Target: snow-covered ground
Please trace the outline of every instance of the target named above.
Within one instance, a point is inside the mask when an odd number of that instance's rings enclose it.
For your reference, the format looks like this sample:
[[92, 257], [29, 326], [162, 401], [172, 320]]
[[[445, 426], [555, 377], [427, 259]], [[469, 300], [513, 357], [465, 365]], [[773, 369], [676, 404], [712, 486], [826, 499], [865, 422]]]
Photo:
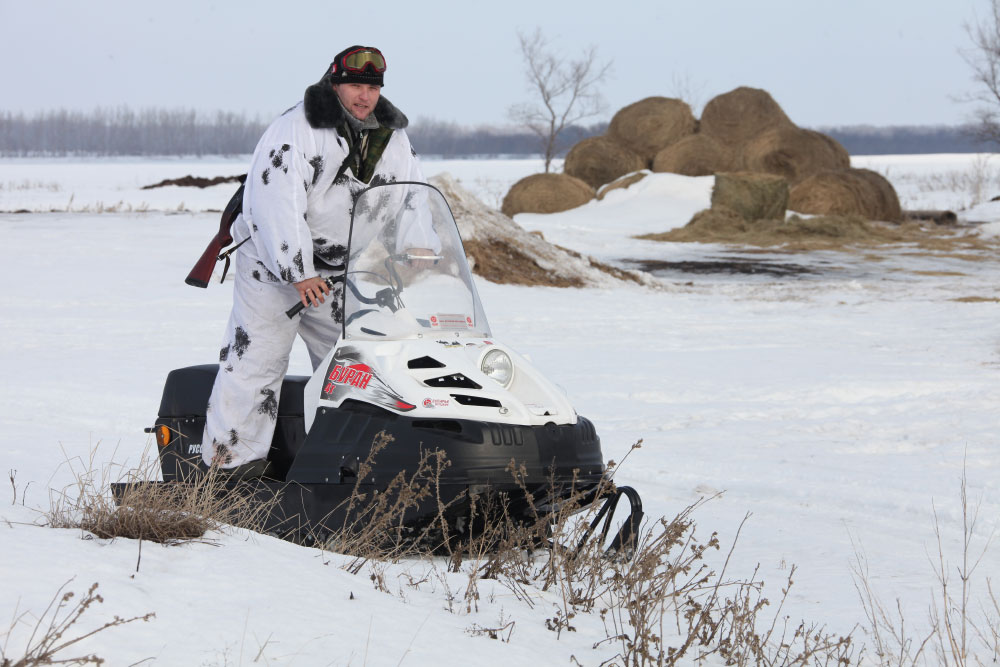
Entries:
[[[630, 235], [678, 227], [707, 204], [712, 180], [659, 175], [562, 215], [520, 215], [517, 222], [559, 244], [618, 264], [640, 259], [701, 262], [757, 260], [812, 269], [800, 275], [662, 272], [662, 289], [635, 287], [579, 290], [502, 286], [479, 281], [480, 290], [495, 336], [526, 354], [568, 392], [578, 411], [595, 421], [607, 458], [618, 460], [641, 438], [616, 479], [640, 489], [648, 516], [672, 515], [698, 498], [723, 492], [694, 515], [703, 540], [714, 530], [728, 546], [745, 514], [750, 513], [729, 568], [733, 577], [749, 577], [757, 565], [773, 600], [794, 564], [798, 570], [784, 614], [846, 633], [865, 618], [850, 573], [858, 548], [866, 554], [872, 584], [889, 604], [899, 596], [909, 626], [923, 625], [935, 586], [935, 510], [953, 577], [961, 546], [960, 480], [965, 470], [971, 501], [981, 505], [972, 543], [981, 550], [997, 528], [1000, 505], [1000, 274], [994, 250], [932, 253], [905, 247], [883, 252], [749, 253], [722, 247], [636, 241]], [[87, 613], [80, 627], [153, 611], [156, 619], [98, 633], [76, 653], [96, 653], [112, 664], [296, 664], [300, 665], [561, 664], [596, 664], [614, 655], [597, 618], [577, 618], [577, 632], [554, 633], [544, 627], [558, 598], [543, 592], [530, 609], [504, 588], [484, 585], [478, 613], [446, 601], [464, 586], [462, 575], [441, 575], [414, 589], [403, 574], [425, 571], [425, 562], [390, 568], [390, 594], [376, 591], [367, 575], [350, 576], [337, 556], [241, 531], [178, 547], [142, 546], [127, 540], [108, 542], [35, 525], [53, 490], [65, 487], [94, 450], [97, 464], [136, 462], [150, 442], [142, 430], [154, 420], [163, 378], [171, 368], [214, 360], [228, 311], [230, 284], [198, 291], [182, 280], [214, 232], [232, 187], [139, 189], [144, 185], [189, 174], [210, 177], [243, 173], [246, 158], [185, 160], [0, 160], [0, 211], [38, 211], [0, 214], [0, 261], [6, 276], [0, 323], [0, 467], [12, 480], [0, 507], [0, 635], [18, 613], [40, 614], [63, 583], [79, 592], [97, 581], [105, 602]], [[853, 160], [894, 180], [905, 208], [951, 208], [986, 236], [1000, 228], [999, 184], [981, 176], [992, 161], [978, 156], [879, 156]], [[511, 182], [540, 168], [539, 161], [427, 161], [427, 175], [448, 171], [494, 205]], [[994, 545], [975, 571], [973, 599], [984, 600], [986, 578], [1000, 579], [1000, 547]], [[474, 626], [495, 627], [515, 620], [509, 644], [470, 632]], [[28, 615], [7, 639], [8, 657], [16, 657], [28, 634]], [[309, 372], [304, 350], [297, 350], [292, 372]]]

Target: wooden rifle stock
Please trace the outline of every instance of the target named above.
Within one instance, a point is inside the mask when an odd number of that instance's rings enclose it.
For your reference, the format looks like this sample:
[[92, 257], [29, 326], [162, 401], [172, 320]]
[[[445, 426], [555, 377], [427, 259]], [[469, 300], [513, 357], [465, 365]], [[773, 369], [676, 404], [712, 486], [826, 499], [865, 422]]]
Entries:
[[[236, 218], [242, 211], [242, 206], [244, 187], [242, 183], [230, 200], [221, 217], [219, 230], [185, 279], [185, 283], [196, 287], [207, 288], [213, 272], [215, 263], [222, 260], [225, 256], [221, 253], [222, 249], [232, 243], [231, 227]], [[245, 174], [241, 180], [245, 181]]]

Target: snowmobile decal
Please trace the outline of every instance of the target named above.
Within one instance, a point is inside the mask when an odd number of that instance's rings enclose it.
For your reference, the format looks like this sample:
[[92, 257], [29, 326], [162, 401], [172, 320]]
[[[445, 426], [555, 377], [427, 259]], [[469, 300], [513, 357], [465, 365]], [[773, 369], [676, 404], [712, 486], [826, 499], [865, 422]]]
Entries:
[[451, 402], [447, 399], [439, 399], [425, 398], [422, 403], [423, 407], [427, 408], [442, 407], [448, 407]]
[[340, 402], [356, 390], [366, 392], [365, 400], [398, 411], [405, 412], [415, 409], [416, 405], [409, 403], [378, 376], [376, 369], [363, 359], [360, 351], [352, 347], [344, 347], [336, 351], [331, 361], [320, 398], [336, 402]]
[[332, 393], [333, 389], [332, 385], [339, 384], [351, 385], [360, 389], [366, 389], [373, 376], [369, 366], [362, 364], [358, 364], [351, 366], [347, 366], [339, 365], [335, 366], [328, 376], [328, 383], [324, 389], [324, 393]]
[[430, 316], [429, 321], [432, 328], [446, 330], [460, 330], [471, 329], [474, 327], [472, 317], [461, 314], [452, 314], [438, 313], [440, 314]]

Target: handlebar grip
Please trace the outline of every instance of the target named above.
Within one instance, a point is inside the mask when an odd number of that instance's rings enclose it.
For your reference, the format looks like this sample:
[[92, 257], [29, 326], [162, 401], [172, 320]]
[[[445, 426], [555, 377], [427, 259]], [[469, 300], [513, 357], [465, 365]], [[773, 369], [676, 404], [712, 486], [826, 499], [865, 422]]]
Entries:
[[[301, 302], [298, 302], [292, 307], [286, 311], [286, 315], [290, 320], [306, 307]], [[346, 280], [344, 275], [337, 275], [335, 276], [330, 276], [324, 279], [324, 282], [332, 289], [335, 283]], [[333, 267], [336, 268], [343, 268], [341, 267]]]

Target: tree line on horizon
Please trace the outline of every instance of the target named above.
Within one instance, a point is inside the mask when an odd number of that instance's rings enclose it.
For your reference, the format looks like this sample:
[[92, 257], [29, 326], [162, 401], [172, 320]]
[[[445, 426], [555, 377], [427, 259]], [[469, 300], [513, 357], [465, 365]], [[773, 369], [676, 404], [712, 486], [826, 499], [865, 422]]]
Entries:
[[[221, 111], [209, 113], [186, 109], [149, 108], [140, 110], [121, 107], [87, 112], [59, 109], [28, 114], [0, 110], [0, 157], [63, 156], [241, 155], [251, 153], [267, 125], [267, 121], [241, 113]], [[515, 126], [467, 126], [456, 123], [420, 118], [407, 129], [413, 144], [424, 156], [457, 157], [537, 156], [542, 152], [538, 135], [527, 128]], [[852, 155], [988, 152], [990, 147], [967, 126], [849, 126], [814, 128], [838, 140]], [[569, 126], [559, 134], [560, 156], [581, 139], [605, 133], [607, 122], [584, 126]]]

